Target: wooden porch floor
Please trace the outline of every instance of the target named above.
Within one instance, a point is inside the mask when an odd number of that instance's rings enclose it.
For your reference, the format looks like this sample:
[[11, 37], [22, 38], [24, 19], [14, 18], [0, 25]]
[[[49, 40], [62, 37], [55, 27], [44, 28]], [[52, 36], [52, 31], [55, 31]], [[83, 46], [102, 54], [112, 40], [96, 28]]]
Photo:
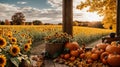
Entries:
[[66, 65], [65, 64], [61, 64], [53, 62], [53, 60], [44, 60], [44, 63], [42, 67], [70, 67]]

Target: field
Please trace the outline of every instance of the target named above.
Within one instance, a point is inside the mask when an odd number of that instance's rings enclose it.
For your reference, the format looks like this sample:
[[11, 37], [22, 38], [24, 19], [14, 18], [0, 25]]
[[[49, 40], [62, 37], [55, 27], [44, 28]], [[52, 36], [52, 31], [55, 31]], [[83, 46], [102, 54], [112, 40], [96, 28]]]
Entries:
[[[20, 33], [21, 33], [21, 32], [25, 34], [23, 35], [27, 34], [31, 36], [33, 41], [33, 45], [35, 42], [43, 42], [45, 36], [48, 36], [53, 34], [57, 32], [62, 32], [62, 26], [58, 25], [46, 25], [34, 26], [36, 25], [32, 26], [14, 26], [16, 25], [12, 26], [6, 25], [8, 26], [0, 26], [0, 30], [4, 29], [14, 32], [12, 33], [17, 33], [15, 32]], [[76, 40], [80, 45], [83, 41], [85, 43], [89, 43], [94, 41], [102, 37], [107, 35], [112, 32], [114, 31], [106, 29], [92, 28], [86, 27], [74, 26], [73, 28], [73, 32], [74, 40]]]

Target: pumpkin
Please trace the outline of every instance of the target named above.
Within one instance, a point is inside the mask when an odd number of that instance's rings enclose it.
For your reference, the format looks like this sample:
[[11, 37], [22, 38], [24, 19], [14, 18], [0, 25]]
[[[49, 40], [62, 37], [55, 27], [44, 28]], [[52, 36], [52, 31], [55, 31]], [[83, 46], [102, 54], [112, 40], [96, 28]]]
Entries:
[[120, 48], [118, 46], [114, 45], [108, 45], [106, 48], [106, 52], [113, 53], [120, 54]]
[[100, 57], [101, 60], [103, 64], [107, 64], [107, 58], [109, 54], [108, 52], [103, 52]]
[[102, 49], [97, 49], [93, 52], [99, 55], [99, 56], [105, 51]]
[[74, 61], [75, 59], [74, 55], [73, 57], [72, 55], [69, 59], [70, 61]]
[[109, 44], [102, 43], [100, 43], [95, 46], [99, 49], [101, 49], [105, 50], [108, 45]]
[[60, 57], [63, 58], [64, 58], [64, 54], [61, 54]]
[[98, 54], [93, 53], [91, 56], [91, 59], [96, 60], [99, 58]]
[[65, 44], [65, 48], [68, 48], [70, 50], [76, 50], [80, 48], [79, 44], [76, 42], [71, 42], [73, 43], [69, 42]]
[[79, 57], [82, 59], [86, 58], [85, 57], [85, 53], [82, 53], [82, 55], [81, 53]]
[[79, 51], [77, 50], [72, 50], [70, 53], [71, 56], [75, 56], [75, 57], [79, 56]]
[[64, 59], [66, 59], [70, 58], [70, 54], [65, 54], [64, 57]]
[[90, 59], [87, 59], [86, 63], [91, 64], [89, 63], [93, 63], [93, 60], [89, 58]]
[[107, 61], [109, 64], [110, 65], [114, 67], [120, 67], [120, 55], [110, 54], [109, 53], [107, 60]]

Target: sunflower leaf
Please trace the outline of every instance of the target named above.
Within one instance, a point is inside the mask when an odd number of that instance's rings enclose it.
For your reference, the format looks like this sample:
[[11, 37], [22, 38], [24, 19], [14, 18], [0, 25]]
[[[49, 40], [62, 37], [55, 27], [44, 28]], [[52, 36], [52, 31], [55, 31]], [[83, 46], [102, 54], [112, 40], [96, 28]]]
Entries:
[[20, 63], [18, 59], [16, 58], [12, 58], [10, 59], [13, 64], [17, 67], [19, 67], [19, 63]]

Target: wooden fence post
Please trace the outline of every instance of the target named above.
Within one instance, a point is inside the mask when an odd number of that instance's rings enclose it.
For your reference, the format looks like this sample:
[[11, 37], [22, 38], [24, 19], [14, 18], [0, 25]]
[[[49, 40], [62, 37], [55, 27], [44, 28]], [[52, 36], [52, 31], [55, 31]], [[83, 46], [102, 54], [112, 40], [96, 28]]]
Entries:
[[62, 20], [63, 22], [63, 27], [62, 25], [63, 29], [63, 32], [65, 32], [71, 35], [73, 34], [73, 0], [63, 0], [63, 5], [62, 10], [63, 14], [62, 12], [63, 16]]
[[120, 0], [117, 0], [117, 25], [116, 29], [117, 27], [116, 32], [118, 37], [120, 37]]

